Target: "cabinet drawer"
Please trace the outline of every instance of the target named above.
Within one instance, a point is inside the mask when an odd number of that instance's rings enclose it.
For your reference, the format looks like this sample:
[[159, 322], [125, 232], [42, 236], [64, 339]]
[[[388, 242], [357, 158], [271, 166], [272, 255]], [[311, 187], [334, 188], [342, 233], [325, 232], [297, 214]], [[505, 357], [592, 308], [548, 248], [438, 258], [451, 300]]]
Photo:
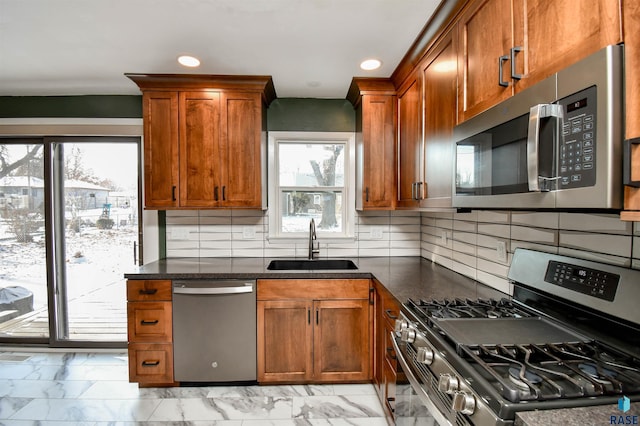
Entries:
[[131, 302], [134, 301], [168, 301], [172, 300], [172, 284], [171, 280], [127, 280], [127, 300]]
[[130, 344], [128, 349], [129, 365], [129, 378], [130, 382], [166, 384], [174, 382], [173, 371], [173, 345], [168, 344]]
[[308, 299], [318, 300], [329, 299], [369, 299], [370, 279], [322, 279], [318, 280], [312, 279], [267, 279], [265, 280], [258, 280], [257, 295], [258, 300], [275, 300]]
[[127, 306], [128, 324], [128, 338], [129, 342], [152, 342], [167, 343], [172, 342], [172, 311], [171, 302], [129, 302]]
[[393, 347], [392, 338], [391, 336], [392, 330], [386, 327], [385, 330], [384, 346], [386, 363], [387, 361], [395, 370], [397, 367], [397, 360], [395, 351]]

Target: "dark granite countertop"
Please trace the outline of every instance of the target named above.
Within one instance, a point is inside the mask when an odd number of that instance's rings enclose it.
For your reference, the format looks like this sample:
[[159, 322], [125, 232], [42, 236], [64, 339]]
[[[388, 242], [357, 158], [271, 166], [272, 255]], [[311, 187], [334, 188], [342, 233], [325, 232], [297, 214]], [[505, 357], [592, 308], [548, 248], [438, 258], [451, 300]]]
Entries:
[[357, 278], [376, 278], [398, 301], [403, 302], [409, 298], [439, 299], [448, 298], [501, 298], [507, 295], [421, 257], [365, 257], [351, 259], [358, 265], [358, 270], [319, 270], [273, 271], [266, 269], [272, 258], [177, 258], [160, 260], [140, 267], [136, 270], [125, 274], [126, 279], [262, 279], [268, 278], [277, 279], [293, 278], [298, 279]]
[[640, 403], [632, 403], [630, 408], [627, 412], [623, 412], [618, 409], [616, 405], [608, 405], [589, 407], [584, 407], [539, 411], [521, 412], [516, 415], [515, 426], [547, 426], [552, 425], [575, 426], [601, 426], [615, 424], [630, 424], [637, 425], [640, 421]]

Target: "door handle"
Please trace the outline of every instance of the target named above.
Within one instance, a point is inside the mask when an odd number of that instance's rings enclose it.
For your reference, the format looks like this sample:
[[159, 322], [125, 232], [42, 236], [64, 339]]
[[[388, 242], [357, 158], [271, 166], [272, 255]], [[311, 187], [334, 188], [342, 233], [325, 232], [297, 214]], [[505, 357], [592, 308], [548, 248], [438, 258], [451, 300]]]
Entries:
[[507, 87], [509, 86], [509, 82], [503, 80], [503, 63], [508, 60], [509, 60], [509, 55], [504, 55], [499, 57], [498, 65], [499, 67], [499, 80], [498, 84], [503, 87]]
[[640, 181], [636, 180], [632, 180], [632, 174], [631, 172], [633, 164], [633, 154], [632, 156], [633, 145], [640, 145], [640, 138], [626, 139], [623, 144], [623, 184], [630, 187], [640, 188]]
[[524, 49], [520, 46], [515, 46], [510, 49], [511, 72], [511, 78], [514, 79], [518, 80], [522, 79], [523, 75], [524, 74], [517, 74], [516, 71], [516, 64], [515, 57], [517, 52], [521, 52]]
[[231, 294], [235, 294], [252, 293], [253, 291], [252, 286], [243, 286], [241, 287], [210, 287], [206, 288], [190, 287], [174, 287], [173, 291], [175, 295], [176, 294], [191, 294], [212, 295]]
[[527, 142], [527, 165], [528, 185], [529, 191], [536, 192], [541, 192], [540, 180], [551, 180], [559, 178], [541, 178], [539, 175], [539, 149], [540, 127], [541, 119], [549, 117], [564, 118], [563, 106], [558, 104], [538, 104], [530, 108]]

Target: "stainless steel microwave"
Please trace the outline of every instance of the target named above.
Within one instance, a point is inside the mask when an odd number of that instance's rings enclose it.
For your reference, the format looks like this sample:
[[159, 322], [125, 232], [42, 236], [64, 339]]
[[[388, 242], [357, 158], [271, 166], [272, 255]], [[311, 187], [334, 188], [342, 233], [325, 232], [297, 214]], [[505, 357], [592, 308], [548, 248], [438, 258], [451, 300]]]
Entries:
[[622, 169], [623, 109], [623, 46], [611, 45], [534, 85], [454, 128], [455, 142], [453, 188], [453, 206], [458, 208], [547, 209], [621, 209], [623, 201]]

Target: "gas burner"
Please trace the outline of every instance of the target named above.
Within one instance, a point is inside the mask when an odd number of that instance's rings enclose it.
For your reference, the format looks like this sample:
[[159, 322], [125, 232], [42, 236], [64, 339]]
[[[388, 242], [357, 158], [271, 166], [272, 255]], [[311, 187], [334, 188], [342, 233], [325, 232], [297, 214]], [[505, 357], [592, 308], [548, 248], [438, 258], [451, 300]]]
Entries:
[[543, 379], [538, 375], [527, 370], [523, 368], [512, 367], [508, 369], [509, 375], [509, 379], [519, 388], [525, 391], [530, 391], [530, 385], [537, 385], [541, 383]]
[[599, 384], [607, 385], [611, 385], [612, 383], [610, 379], [615, 379], [617, 375], [615, 371], [607, 369], [594, 363], [578, 363], [578, 368], [584, 373]]

